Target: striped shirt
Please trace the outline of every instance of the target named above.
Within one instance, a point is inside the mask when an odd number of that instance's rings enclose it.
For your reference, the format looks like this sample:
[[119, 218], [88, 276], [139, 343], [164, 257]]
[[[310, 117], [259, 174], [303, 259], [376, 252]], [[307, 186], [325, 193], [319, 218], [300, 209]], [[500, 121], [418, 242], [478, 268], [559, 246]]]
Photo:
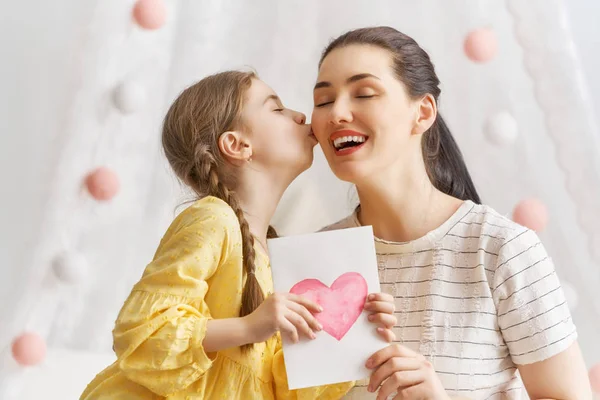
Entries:
[[[421, 238], [410, 242], [398, 243], [375, 239], [381, 289], [395, 297], [397, 324], [394, 329], [398, 342], [424, 355], [433, 365], [448, 395], [478, 399], [528, 399], [515, 365], [538, 362], [553, 356], [568, 348], [578, 336], [552, 262], [535, 232], [527, 229], [502, 216], [489, 207], [465, 201], [453, 216], [439, 227]], [[374, 399], [377, 395], [366, 392], [367, 381], [359, 382], [345, 399]], [[359, 226], [358, 217], [354, 214], [323, 230], [333, 230]]]

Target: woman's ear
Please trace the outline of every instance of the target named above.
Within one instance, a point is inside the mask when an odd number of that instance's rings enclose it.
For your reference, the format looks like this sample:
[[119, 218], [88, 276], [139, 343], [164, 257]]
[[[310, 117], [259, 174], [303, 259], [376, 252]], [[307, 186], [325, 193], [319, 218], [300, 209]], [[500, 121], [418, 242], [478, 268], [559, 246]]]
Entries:
[[437, 107], [436, 102], [434, 98], [431, 94], [426, 94], [417, 104], [416, 115], [416, 119], [413, 127], [412, 134], [415, 135], [420, 135], [426, 132], [433, 124], [437, 116]]

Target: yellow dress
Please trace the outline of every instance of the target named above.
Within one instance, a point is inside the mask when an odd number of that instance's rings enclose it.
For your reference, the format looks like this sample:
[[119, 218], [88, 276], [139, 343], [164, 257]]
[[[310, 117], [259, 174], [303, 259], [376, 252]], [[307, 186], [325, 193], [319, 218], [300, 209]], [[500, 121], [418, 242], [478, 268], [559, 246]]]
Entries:
[[[147, 267], [141, 279], [134, 287], [119, 314], [113, 334], [117, 361], [102, 372], [89, 384], [81, 397], [82, 400], [193, 399], [263, 400], [274, 399], [339, 399], [353, 386], [352, 382], [290, 391], [288, 387], [279, 334], [266, 342], [256, 344], [252, 351], [243, 354], [238, 347], [211, 354], [205, 353], [202, 346], [208, 320], [237, 317], [240, 309], [242, 292], [245, 280], [242, 263], [241, 235], [238, 220], [228, 204], [214, 197], [207, 197], [196, 202], [175, 219], [161, 241], [153, 260]], [[273, 287], [268, 257], [256, 246], [256, 275], [265, 294], [272, 293]]]

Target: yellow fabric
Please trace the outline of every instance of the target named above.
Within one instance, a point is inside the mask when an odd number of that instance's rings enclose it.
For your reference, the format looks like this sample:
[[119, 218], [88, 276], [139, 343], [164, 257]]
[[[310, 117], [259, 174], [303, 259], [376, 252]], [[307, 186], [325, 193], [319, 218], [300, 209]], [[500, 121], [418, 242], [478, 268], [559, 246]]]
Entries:
[[[147, 267], [140, 281], [136, 284], [118, 316], [113, 334], [117, 361], [102, 372], [89, 384], [80, 398], [85, 400], [192, 399], [266, 400], [271, 399], [340, 399], [353, 385], [349, 383], [288, 391], [280, 339], [278, 335], [263, 343], [256, 344], [254, 350], [243, 354], [238, 347], [207, 355], [202, 347], [208, 320], [237, 317], [240, 309], [242, 291], [245, 280], [242, 263], [241, 235], [238, 221], [233, 211], [225, 202], [213, 197], [207, 197], [194, 203], [174, 220], [162, 240], [152, 261]], [[268, 257], [256, 246], [256, 275], [265, 294], [272, 293], [273, 287]]]

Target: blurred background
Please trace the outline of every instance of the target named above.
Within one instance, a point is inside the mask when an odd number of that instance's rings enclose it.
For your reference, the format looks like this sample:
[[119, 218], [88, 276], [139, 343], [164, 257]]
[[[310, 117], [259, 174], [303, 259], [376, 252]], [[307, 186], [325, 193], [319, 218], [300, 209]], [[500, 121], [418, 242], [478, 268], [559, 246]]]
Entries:
[[[252, 67], [280, 95], [285, 105], [310, 115], [319, 54], [329, 41], [350, 28], [388, 24], [414, 37], [432, 57], [442, 83], [441, 110], [460, 145], [483, 201], [502, 213], [536, 229], [555, 262], [579, 331], [580, 342], [589, 368], [600, 363], [600, 295], [600, 139], [597, 125], [600, 115], [600, 2], [596, 0], [285, 0], [140, 0], [145, 8], [133, 19], [134, 0], [6, 1], [0, 15], [0, 179], [2, 191], [0, 213], [0, 399], [75, 399], [95, 374], [113, 361], [111, 330], [121, 304], [151, 258], [161, 237], [187, 196], [168, 169], [160, 148], [160, 123], [170, 103], [181, 90], [206, 75], [225, 69]], [[318, 147], [313, 167], [300, 177], [286, 194], [273, 223], [284, 234], [312, 232], [347, 215], [356, 203], [352, 188], [333, 177]], [[11, 343], [33, 347], [47, 344], [48, 354], [28, 367], [18, 364], [11, 353]], [[89, 193], [85, 179], [95, 179], [109, 191]]]

